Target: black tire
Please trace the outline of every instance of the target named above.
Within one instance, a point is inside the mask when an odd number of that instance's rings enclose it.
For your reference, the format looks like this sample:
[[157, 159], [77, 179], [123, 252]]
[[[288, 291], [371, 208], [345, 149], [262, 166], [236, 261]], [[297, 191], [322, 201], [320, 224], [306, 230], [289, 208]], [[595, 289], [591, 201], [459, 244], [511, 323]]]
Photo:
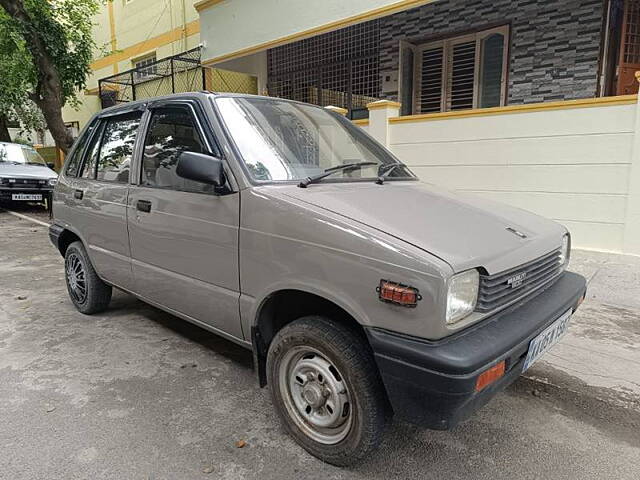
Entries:
[[[69, 295], [72, 302], [79, 312], [88, 315], [98, 313], [106, 310], [110, 302], [112, 294], [112, 287], [101, 280], [96, 273], [83, 245], [79, 240], [70, 244], [65, 253], [65, 278]], [[82, 276], [82, 283], [85, 289], [78, 288], [80, 276]], [[71, 272], [72, 270], [76, 272], [75, 279]]]
[[[385, 391], [371, 351], [366, 341], [359, 335], [344, 325], [325, 317], [308, 315], [287, 325], [278, 332], [270, 345], [267, 357], [267, 375], [273, 402], [281, 420], [287, 430], [304, 449], [321, 460], [337, 466], [349, 466], [359, 463], [375, 450], [381, 442], [390, 412]], [[334, 377], [346, 386], [350, 401], [343, 404], [343, 418], [345, 409], [350, 416], [348, 429], [343, 427], [341, 435], [345, 436], [335, 443], [329, 444], [317, 440], [304, 431], [308, 428], [315, 429], [313, 425], [302, 420], [304, 413], [296, 407], [293, 399], [297, 395], [291, 392], [298, 386], [287, 382], [295, 382], [300, 379], [295, 373], [303, 370], [287, 370], [287, 357], [291, 357], [291, 352], [300, 351], [302, 355], [296, 366], [310, 358], [303, 355], [306, 347], [316, 352], [333, 367]], [[320, 406], [318, 412], [333, 413], [328, 407], [329, 401], [334, 397], [323, 391], [327, 398], [325, 406]], [[306, 402], [305, 392], [298, 392], [302, 403]], [[281, 378], [289, 377], [282, 386]], [[320, 380], [329, 381], [317, 375]]]

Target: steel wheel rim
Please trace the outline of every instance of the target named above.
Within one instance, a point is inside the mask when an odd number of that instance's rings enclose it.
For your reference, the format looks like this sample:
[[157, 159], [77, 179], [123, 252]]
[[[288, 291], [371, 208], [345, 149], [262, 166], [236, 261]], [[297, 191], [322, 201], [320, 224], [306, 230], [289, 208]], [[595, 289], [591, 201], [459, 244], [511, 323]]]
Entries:
[[87, 298], [87, 291], [86, 274], [83, 263], [78, 255], [74, 253], [70, 253], [67, 257], [65, 263], [66, 279], [70, 294], [75, 301], [81, 304], [85, 302]]
[[299, 346], [291, 349], [285, 353], [279, 367], [279, 385], [287, 412], [302, 432], [310, 438], [320, 443], [329, 445], [338, 443], [344, 439], [350, 431], [353, 417], [351, 396], [344, 378], [333, 362], [315, 348]]

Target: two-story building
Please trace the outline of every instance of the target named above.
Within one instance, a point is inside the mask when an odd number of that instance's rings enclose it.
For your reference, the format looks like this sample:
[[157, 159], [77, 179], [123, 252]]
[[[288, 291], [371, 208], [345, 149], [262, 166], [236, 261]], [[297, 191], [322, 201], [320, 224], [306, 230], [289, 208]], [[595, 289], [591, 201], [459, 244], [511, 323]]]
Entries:
[[530, 210], [567, 224], [578, 247], [640, 254], [640, 122], [635, 74], [640, 68], [640, 0], [326, 0], [322, 2], [291, 0], [205, 0], [196, 4], [200, 18], [203, 65], [254, 75], [269, 95], [344, 108], [348, 116], [382, 142], [424, 180]]
[[297, 0], [164, 0], [112, 0], [100, 14], [96, 28], [97, 43], [107, 45], [108, 56], [97, 55], [81, 111], [66, 110], [64, 119], [81, 124], [102, 106], [172, 92], [202, 89], [266, 94], [338, 108], [385, 145], [419, 175], [421, 179], [531, 210], [564, 223], [571, 229], [576, 247], [640, 254], [640, 121], [635, 74], [640, 68], [640, 0], [324, 0], [320, 2]]
[[196, 4], [201, 22], [204, 64], [246, 72], [263, 80], [270, 95], [347, 108], [354, 119], [366, 115], [365, 105], [374, 99], [388, 99], [401, 102], [403, 115], [598, 97], [636, 93], [638, 89], [633, 75], [640, 66], [640, 3], [636, 0], [419, 0], [391, 1], [387, 0], [307, 2], [292, 0], [254, 2], [250, 0], [206, 0]]
[[258, 93], [256, 79], [249, 75], [208, 68], [203, 71], [200, 60], [200, 23], [194, 0], [110, 0], [104, 3], [94, 21], [93, 35], [97, 48], [86, 90], [80, 93], [80, 108], [65, 107], [64, 118], [69, 125], [81, 128], [91, 116], [102, 108], [115, 103], [176, 92], [209, 89], [222, 89]]

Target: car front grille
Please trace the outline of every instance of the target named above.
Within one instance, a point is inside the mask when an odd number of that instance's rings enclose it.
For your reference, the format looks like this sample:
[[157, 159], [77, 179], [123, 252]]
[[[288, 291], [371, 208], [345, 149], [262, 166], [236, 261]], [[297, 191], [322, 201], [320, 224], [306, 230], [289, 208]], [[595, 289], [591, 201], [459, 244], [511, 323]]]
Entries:
[[2, 188], [17, 189], [40, 189], [48, 187], [48, 181], [43, 179], [19, 178], [2, 178], [0, 181], [0, 185]]
[[479, 294], [476, 311], [481, 312], [489, 312], [506, 305], [556, 278], [562, 271], [560, 260], [561, 249], [557, 249], [535, 260], [510, 270], [492, 275], [480, 275], [480, 281]]

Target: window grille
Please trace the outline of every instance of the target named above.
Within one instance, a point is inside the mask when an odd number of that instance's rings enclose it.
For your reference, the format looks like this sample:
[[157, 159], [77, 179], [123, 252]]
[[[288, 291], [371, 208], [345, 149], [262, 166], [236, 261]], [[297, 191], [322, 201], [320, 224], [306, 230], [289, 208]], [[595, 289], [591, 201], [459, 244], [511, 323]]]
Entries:
[[380, 20], [373, 20], [268, 50], [268, 89], [270, 95], [325, 106], [332, 105], [348, 109], [352, 119], [367, 115], [366, 104], [378, 99], [380, 92], [379, 51], [380, 39]]
[[134, 61], [134, 68], [136, 75], [138, 79], [153, 77], [158, 74], [157, 61], [155, 52], [150, 55], [138, 60]]

